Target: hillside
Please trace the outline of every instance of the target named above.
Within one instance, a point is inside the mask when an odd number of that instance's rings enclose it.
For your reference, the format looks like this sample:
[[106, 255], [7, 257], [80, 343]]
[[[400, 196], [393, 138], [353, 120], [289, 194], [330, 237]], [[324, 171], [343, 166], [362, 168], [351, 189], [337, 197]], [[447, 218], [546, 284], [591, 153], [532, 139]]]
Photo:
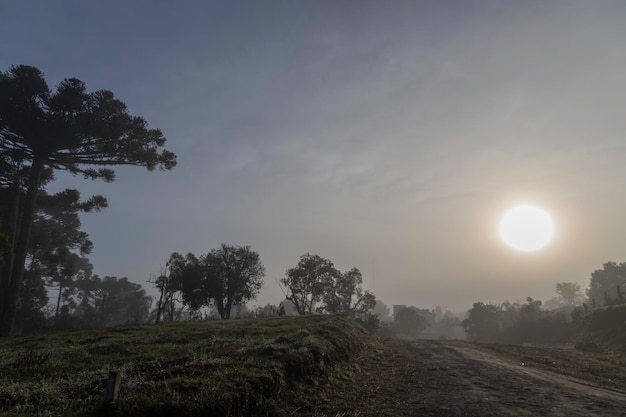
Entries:
[[[0, 416], [160, 416], [173, 415], [196, 416], [360, 416], [489, 416], [518, 415], [564, 416], [577, 415], [621, 415], [626, 403], [626, 362], [623, 358], [626, 335], [626, 306], [614, 306], [595, 310], [577, 323], [578, 331], [568, 344], [557, 347], [442, 341], [383, 339], [367, 335], [358, 324], [342, 316], [318, 316], [179, 323], [115, 328], [83, 332], [59, 333], [0, 340]], [[113, 404], [105, 404], [104, 397], [108, 373], [112, 370], [120, 371], [122, 378], [119, 399]]]
[[[322, 375], [335, 364], [351, 357], [361, 350], [367, 337], [363, 329], [350, 319], [339, 316], [310, 316], [222, 321], [194, 322], [114, 328], [81, 332], [51, 334], [0, 340], [0, 414], [10, 416], [37, 416], [52, 415], [75, 416], [100, 415], [120, 416], [173, 415], [197, 416], [210, 414], [218, 416], [278, 414], [277, 401], [283, 392], [299, 381], [312, 380]], [[120, 371], [122, 378], [120, 394], [115, 404], [104, 404], [103, 398], [110, 370]]]

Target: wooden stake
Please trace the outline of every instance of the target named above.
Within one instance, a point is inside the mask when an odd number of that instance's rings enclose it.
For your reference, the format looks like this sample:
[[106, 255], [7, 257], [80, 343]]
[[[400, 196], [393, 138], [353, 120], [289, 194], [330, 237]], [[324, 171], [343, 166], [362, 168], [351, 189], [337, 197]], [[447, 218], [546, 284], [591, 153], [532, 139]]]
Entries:
[[121, 374], [117, 371], [110, 371], [105, 393], [105, 402], [110, 404], [116, 401], [118, 397], [121, 384]]

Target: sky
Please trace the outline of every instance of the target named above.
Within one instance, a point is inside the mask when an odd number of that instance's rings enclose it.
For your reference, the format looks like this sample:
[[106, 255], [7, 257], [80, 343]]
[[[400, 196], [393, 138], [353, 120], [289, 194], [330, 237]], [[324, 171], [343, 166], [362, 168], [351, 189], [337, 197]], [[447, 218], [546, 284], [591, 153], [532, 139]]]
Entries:
[[[139, 167], [117, 168], [117, 180], [109, 184], [59, 173], [48, 189], [78, 188], [84, 197], [102, 193], [110, 206], [100, 213], [83, 215], [83, 228], [96, 246], [90, 258], [98, 275], [125, 276], [150, 290], [149, 274], [156, 274], [172, 252], [204, 254], [223, 243], [252, 246], [266, 267], [265, 284], [255, 304], [277, 303], [284, 299], [277, 282], [306, 252], [328, 258], [342, 271], [356, 266], [363, 274], [365, 287], [388, 305], [405, 304], [425, 308], [467, 309], [475, 302], [553, 298], [556, 282], [576, 282], [586, 289], [592, 272], [608, 261], [626, 262], [626, 48], [626, 3], [619, 1], [468, 0], [450, 1], [155, 1], [44, 1], [0, 0], [0, 71], [21, 63], [43, 70], [51, 88], [70, 76], [84, 80], [89, 90], [108, 89], [127, 104], [130, 113], [144, 117], [151, 128], [160, 128], [167, 139], [166, 148], [177, 154], [178, 166], [170, 172], [148, 171]], [[545, 249], [530, 253], [512, 250], [498, 237], [498, 221], [508, 208], [526, 202], [549, 211], [555, 223], [555, 237]]]

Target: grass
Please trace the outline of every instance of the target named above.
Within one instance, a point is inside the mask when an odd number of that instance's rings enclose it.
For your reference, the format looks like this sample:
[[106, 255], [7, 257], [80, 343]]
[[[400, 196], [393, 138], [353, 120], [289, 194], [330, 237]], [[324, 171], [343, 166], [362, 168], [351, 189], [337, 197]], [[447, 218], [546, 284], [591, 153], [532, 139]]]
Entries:
[[[178, 323], [115, 328], [78, 332], [56, 333], [10, 339], [0, 339], [0, 415], [15, 416], [158, 416], [173, 415], [196, 416], [202, 415], [233, 416], [275, 415], [282, 392], [300, 381], [313, 381], [336, 364], [351, 357], [360, 351], [366, 339], [364, 331], [352, 320], [339, 316], [311, 316], [219, 321]], [[122, 374], [121, 394], [114, 404], [104, 404], [103, 400], [108, 374], [112, 369]]]

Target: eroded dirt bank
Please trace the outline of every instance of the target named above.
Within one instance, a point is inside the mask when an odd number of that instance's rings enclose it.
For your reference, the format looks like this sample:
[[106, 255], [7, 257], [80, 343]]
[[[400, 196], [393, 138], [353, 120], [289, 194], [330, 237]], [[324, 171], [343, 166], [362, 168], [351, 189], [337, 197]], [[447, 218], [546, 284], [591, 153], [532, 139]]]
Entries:
[[319, 385], [291, 393], [289, 405], [284, 408], [285, 414], [317, 416], [432, 416], [436, 417], [477, 416], [568, 416], [626, 416], [626, 371], [623, 360], [607, 363], [606, 357], [594, 357], [574, 351], [513, 346], [490, 346], [464, 342], [387, 340], [370, 346], [355, 362], [359, 365], [348, 365], [329, 381], [320, 381]]

